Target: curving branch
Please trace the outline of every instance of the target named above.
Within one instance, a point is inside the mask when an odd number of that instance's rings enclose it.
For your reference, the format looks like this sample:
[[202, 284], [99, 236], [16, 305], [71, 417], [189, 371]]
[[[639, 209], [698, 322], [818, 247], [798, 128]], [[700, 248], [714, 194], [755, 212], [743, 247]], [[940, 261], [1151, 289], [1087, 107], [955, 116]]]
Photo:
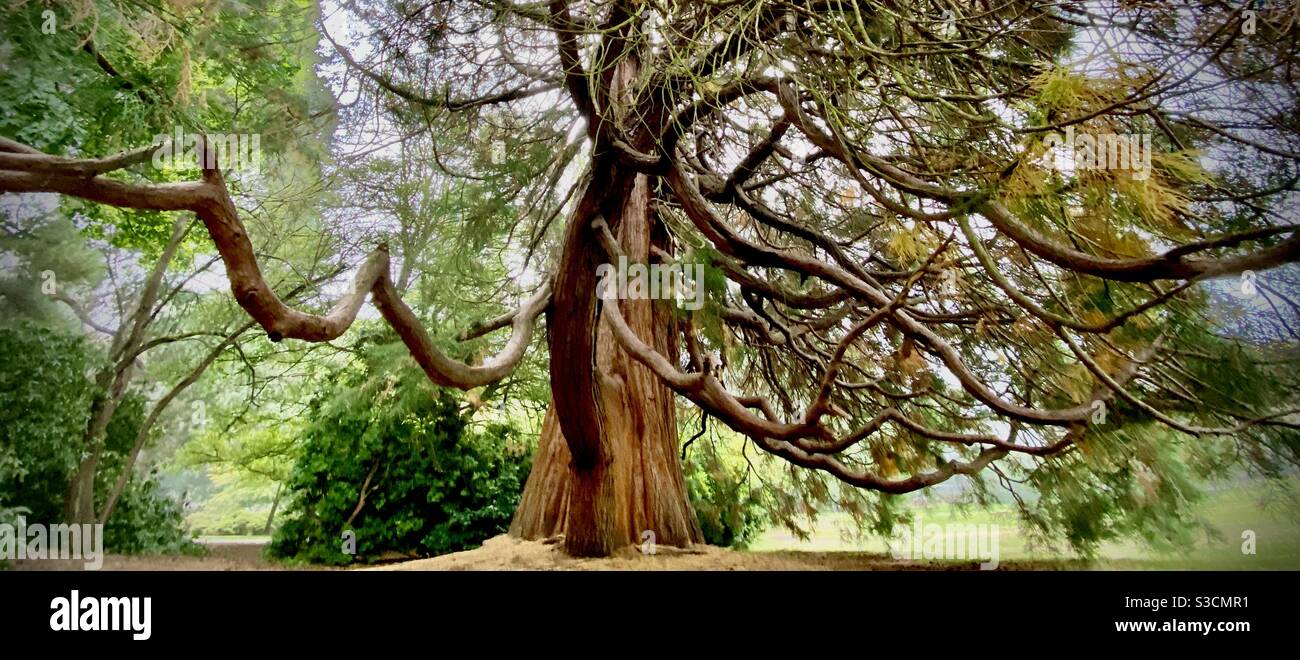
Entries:
[[[821, 418], [833, 409], [829, 402], [837, 371], [841, 366], [848, 348], [861, 334], [898, 312], [903, 299], [895, 298], [891, 303], [869, 315], [846, 333], [823, 374], [815, 397], [799, 423], [782, 423], [763, 397], [739, 397], [730, 393], [710, 368], [694, 373], [683, 372], [668, 359], [638, 337], [628, 325], [617, 305], [602, 305], [602, 316], [620, 347], [635, 360], [649, 368], [668, 387], [736, 430], [752, 438], [763, 449], [799, 465], [825, 471], [850, 484], [890, 493], [905, 493], [931, 486], [959, 474], [974, 474], [1008, 453], [1017, 452], [1042, 456], [1058, 452], [1069, 446], [1078, 435], [1075, 431], [1051, 445], [1023, 445], [1013, 442], [1019, 428], [1013, 425], [1010, 437], [1002, 438], [986, 434], [966, 434], [936, 430], [909, 418], [895, 408], [889, 407], [853, 433], [837, 438], [830, 429], [820, 423]], [[903, 479], [890, 479], [866, 470], [850, 468], [834, 456], [860, 442], [881, 429], [886, 422], [894, 422], [911, 431], [936, 440], [966, 445], [985, 445], [973, 461], [942, 461], [932, 470], [915, 474]], [[591, 224], [600, 242], [611, 258], [618, 257], [620, 250], [606, 223], [599, 218]], [[1134, 369], [1122, 378], [1126, 381], [1136, 373]]]
[[[848, 444], [828, 438], [829, 431], [815, 424], [785, 424], [765, 416], [761, 417], [750, 411], [750, 407], [769, 407], [751, 398], [737, 398], [728, 393], [716, 377], [708, 372], [689, 374], [680, 371], [663, 356], [639, 339], [626, 323], [616, 305], [602, 305], [603, 317], [612, 329], [616, 341], [631, 357], [649, 368], [668, 386], [732, 428], [750, 437], [764, 450], [799, 465], [825, 471], [849, 484], [889, 493], [905, 493], [932, 486], [956, 475], [977, 473], [993, 461], [1006, 455], [1015, 446], [1001, 440], [1002, 446], [984, 448], [973, 461], [945, 461], [933, 470], [912, 475], [903, 479], [890, 479], [866, 470], [850, 468], [829, 452], [819, 451], [798, 439], [815, 435], [826, 437], [825, 449], [832, 445]], [[868, 433], [853, 435], [854, 442], [862, 440]], [[972, 437], [970, 443], [982, 442], [982, 438]]]
[[[716, 218], [695, 183], [689, 180], [678, 165], [669, 169], [667, 181], [684, 212], [706, 238], [722, 252], [750, 263], [769, 265], [820, 278], [849, 291], [857, 299], [876, 308], [890, 305], [893, 301], [888, 294], [837, 266], [794, 251], [773, 249], [748, 240]], [[899, 309], [893, 313], [893, 323], [903, 332], [912, 336], [948, 368], [972, 396], [1002, 414], [1025, 422], [1064, 426], [1087, 419], [1091, 413], [1087, 406], [1042, 410], [1005, 400], [977, 378], [951, 344], [906, 312]]]
[[1212, 278], [1239, 274], [1247, 270], [1264, 270], [1300, 260], [1300, 224], [1271, 229], [1263, 234], [1289, 233], [1294, 235], [1273, 246], [1239, 256], [1217, 259], [1188, 257], [1190, 253], [1213, 248], [1228, 247], [1261, 237], [1261, 232], [1246, 232], [1183, 246], [1157, 256], [1132, 259], [1110, 259], [1096, 256], [1055, 243], [1021, 222], [1007, 209], [995, 200], [980, 206], [981, 213], [995, 228], [1036, 256], [1068, 270], [1116, 281], [1143, 282], [1164, 279]]
[[444, 93], [442, 98], [426, 96], [400, 85], [358, 62], [345, 47], [335, 41], [322, 22], [321, 33], [343, 60], [348, 67], [385, 90], [407, 101], [420, 105], [444, 109], [450, 112], [459, 112], [481, 107], [501, 104], [528, 98], [560, 89], [559, 82], [545, 80], [535, 84], [530, 83], [516, 86], [500, 92], [465, 98], [452, 98], [449, 91]]
[[[312, 342], [327, 342], [340, 336], [352, 325], [368, 293], [429, 378], [442, 386], [470, 389], [499, 379], [509, 374], [522, 358], [530, 342], [537, 320], [550, 301], [550, 283], [545, 284], [511, 315], [512, 334], [500, 353], [477, 367], [452, 359], [438, 350], [416, 316], [400, 298], [391, 280], [389, 252], [385, 244], [376, 248], [359, 267], [347, 291], [324, 316], [293, 310], [276, 296], [263, 277], [250, 240], [218, 168], [206, 168], [200, 181], [160, 184], [136, 184], [103, 177], [102, 172], [141, 162], [143, 149], [100, 160], [74, 160], [36, 153], [29, 147], [7, 140], [0, 142], [0, 192], [54, 192], [115, 206], [145, 210], [194, 212], [203, 223], [223, 261], [236, 302], [263, 328], [270, 340], [297, 339]], [[207, 154], [204, 163], [216, 163]]]

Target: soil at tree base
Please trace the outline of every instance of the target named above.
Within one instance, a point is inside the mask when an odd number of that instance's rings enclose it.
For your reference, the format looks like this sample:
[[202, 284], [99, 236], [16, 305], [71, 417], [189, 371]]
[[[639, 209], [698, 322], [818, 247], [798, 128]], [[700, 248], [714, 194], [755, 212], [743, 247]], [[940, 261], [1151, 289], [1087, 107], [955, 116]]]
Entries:
[[[564, 553], [561, 542], [524, 541], [504, 534], [487, 540], [480, 548], [430, 558], [401, 560], [394, 558], [388, 563], [339, 569], [334, 567], [285, 564], [265, 559], [262, 554], [264, 544], [209, 542], [207, 556], [173, 555], [105, 555], [102, 570], [159, 571], [187, 570], [345, 570], [414, 571], [469, 570], [703, 570], [707, 571], [902, 570], [978, 570], [978, 562], [931, 562], [902, 560], [878, 553], [836, 551], [818, 552], [792, 550], [751, 552], [698, 544], [686, 550], [668, 546], [657, 546], [653, 555], [642, 553], [638, 546], [629, 546], [608, 558], [574, 558]], [[1057, 570], [1089, 567], [1079, 562], [1041, 561], [1003, 561], [998, 570]], [[12, 570], [82, 570], [82, 560], [14, 561]], [[1128, 567], [1122, 562], [1108, 562], [1104, 568], [1142, 568], [1139, 561]]]

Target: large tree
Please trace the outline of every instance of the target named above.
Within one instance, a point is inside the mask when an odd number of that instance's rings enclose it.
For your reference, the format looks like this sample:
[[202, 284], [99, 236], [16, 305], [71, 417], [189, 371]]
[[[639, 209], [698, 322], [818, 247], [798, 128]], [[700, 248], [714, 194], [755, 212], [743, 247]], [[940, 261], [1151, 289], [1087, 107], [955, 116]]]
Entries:
[[[563, 534], [573, 555], [605, 555], [652, 532], [661, 545], [702, 540], [684, 491], [678, 456], [675, 394], [784, 460], [868, 491], [905, 494], [963, 475], [1023, 473], [1039, 489], [1065, 488], [1091, 457], [1106, 453], [1159, 489], [1170, 446], [1224, 443], [1259, 467], [1298, 462], [1293, 368], [1243, 333], [1225, 332], [1204, 282], [1232, 276], [1268, 287], [1268, 269], [1300, 260], [1294, 205], [1300, 156], [1295, 8], [1246, 10], [1233, 3], [1203, 1], [1190, 10], [1161, 1], [920, 0], [427, 2], [357, 0], [321, 22], [322, 35], [346, 70], [339, 85], [368, 99], [381, 119], [369, 129], [437, 144], [429, 157], [445, 178], [498, 182], [520, 225], [507, 249], [522, 263], [546, 253], [544, 277], [515, 310], [473, 326], [464, 338], [509, 330], [496, 355], [470, 365], [447, 357], [400, 296], [384, 244], [360, 264], [346, 294], [323, 316], [290, 309], [269, 288], [218, 163], [193, 181], [157, 183], [142, 168], [158, 145], [104, 157], [49, 155], [11, 139], [0, 140], [0, 192], [59, 192], [116, 207], [197, 213], [224, 262], [236, 300], [273, 340], [330, 341], [347, 331], [368, 295], [432, 381], [467, 390], [501, 379], [522, 360], [539, 318], [545, 317], [553, 400], [512, 532], [529, 539]], [[706, 306], [688, 314], [648, 300], [601, 300], [596, 269], [622, 255], [634, 262], [705, 262]], [[517, 152], [549, 154], [521, 167]], [[1085, 158], [1056, 167], [1062, 149]], [[345, 22], [351, 36], [326, 30]]]

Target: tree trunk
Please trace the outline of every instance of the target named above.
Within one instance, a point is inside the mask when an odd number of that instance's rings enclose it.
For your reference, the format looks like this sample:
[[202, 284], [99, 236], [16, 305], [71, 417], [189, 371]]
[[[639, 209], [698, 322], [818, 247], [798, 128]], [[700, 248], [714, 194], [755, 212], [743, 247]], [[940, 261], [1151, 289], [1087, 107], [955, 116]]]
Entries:
[[[598, 265], [610, 261], [591, 226], [593, 219], [603, 218], [631, 262], [649, 263], [650, 245], [667, 246], [668, 236], [652, 212], [652, 191], [646, 175], [626, 171], [593, 132], [597, 144], [584, 189], [567, 227], [547, 322], [552, 397], [532, 469], [510, 530], [514, 536], [536, 540], [563, 533], [566, 551], [575, 556], [606, 556], [621, 548], [649, 540], [657, 544], [685, 546], [704, 540], [687, 495], [678, 455], [674, 396], [649, 370], [622, 352], [602, 318], [596, 291]], [[608, 96], [597, 101], [608, 108], [606, 119], [622, 127], [637, 148], [649, 149], [654, 139], [644, 128], [655, 121], [648, 108], [636, 98], [641, 70], [638, 54], [633, 50], [620, 53], [613, 68], [601, 74], [610, 76]], [[676, 331], [671, 301], [615, 300], [633, 332], [668, 357], [676, 357]]]
[[[537, 540], [564, 533], [566, 550], [577, 556], [606, 556], [619, 548], [653, 539], [653, 543], [680, 546], [703, 542], [702, 533], [686, 492], [677, 450], [678, 437], [673, 393], [646, 368], [622, 352], [605, 323], [595, 323], [598, 316], [565, 308], [572, 296], [556, 295], [559, 302], [552, 315], [552, 387], [556, 400], [546, 414], [532, 470], [510, 529], [512, 536]], [[630, 261], [648, 263], [652, 240], [665, 241], [663, 236], [651, 237], [654, 223], [650, 208], [650, 192], [644, 175], [634, 176], [618, 210], [615, 233]], [[676, 356], [676, 329], [671, 301], [616, 300], [632, 330], [667, 356]], [[570, 442], [563, 427], [583, 425], [565, 424], [558, 400], [566, 396], [590, 407], [580, 412], [596, 419], [599, 437]], [[581, 349], [568, 356], [558, 349], [572, 344], [562, 337], [592, 334], [592, 353], [583, 361]], [[579, 211], [572, 222], [583, 232], [581, 251], [590, 250], [595, 243], [586, 215]], [[576, 257], [571, 242], [566, 248], [566, 263], [592, 261]], [[591, 382], [593, 397], [572, 395], [585, 382]], [[581, 452], [594, 453], [583, 461], [573, 461], [575, 443]], [[595, 298], [594, 287], [574, 294]], [[585, 263], [593, 277], [596, 263]]]
[[64, 507], [64, 522], [71, 524], [90, 523], [94, 521], [94, 479], [98, 468], [99, 452], [96, 450], [81, 461], [70, 480], [65, 492]]
[[[64, 510], [64, 520], [70, 524], [95, 523], [95, 480], [103, 448], [104, 435], [117, 408], [125, 395], [127, 386], [131, 377], [132, 368], [130, 364], [115, 373], [104, 370], [99, 375], [100, 386], [108, 391], [94, 401], [82, 444], [88, 448], [88, 453], [83, 457], [71, 479], [65, 493]], [[111, 383], [103, 383], [111, 377]]]
[[104, 436], [118, 407], [123, 399], [132, 378], [137, 355], [136, 350], [141, 346], [146, 328], [154, 318], [151, 312], [166, 272], [180, 245], [193, 223], [193, 219], [177, 218], [174, 222], [170, 239], [145, 282], [134, 312], [129, 319], [123, 319], [115, 333], [108, 357], [108, 364], [95, 376], [99, 391], [93, 403], [83, 440], [83, 445], [87, 453], [78, 466], [65, 492], [64, 509], [64, 521], [73, 525], [96, 522], [95, 499], [95, 479], [104, 447]]
[[263, 530], [263, 535], [270, 535], [272, 532], [274, 519], [277, 512], [281, 499], [284, 483], [282, 482], [277, 485], [277, 489], [275, 493], [270, 511]]

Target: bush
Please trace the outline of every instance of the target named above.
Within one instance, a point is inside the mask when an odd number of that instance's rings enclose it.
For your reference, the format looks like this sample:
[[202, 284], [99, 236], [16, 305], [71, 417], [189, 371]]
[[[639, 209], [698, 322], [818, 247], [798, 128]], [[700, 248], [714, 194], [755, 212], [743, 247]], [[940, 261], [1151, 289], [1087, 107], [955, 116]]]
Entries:
[[0, 507], [24, 507], [28, 521], [50, 523], [61, 519], [64, 491], [80, 457], [80, 442], [85, 430], [94, 388], [87, 375], [96, 363], [92, 348], [81, 336], [56, 331], [27, 323], [0, 328]]
[[[79, 461], [91, 403], [98, 391], [91, 377], [103, 358], [79, 335], [25, 323], [0, 327], [0, 518], [22, 508], [27, 521], [51, 524], [62, 520], [64, 494]], [[156, 492], [156, 485], [150, 480], [131, 480], [105, 529], [105, 548], [115, 553], [166, 552], [191, 549], [182, 528], [178, 506]], [[124, 398], [107, 427], [96, 482], [97, 507], [102, 505], [117, 477], [145, 416], [145, 398], [131, 391]]]
[[160, 492], [157, 482], [153, 478], [139, 479], [132, 478], [124, 489], [111, 517], [104, 528], [104, 545], [106, 551], [121, 554], [200, 554], [204, 549], [194, 542], [184, 529], [182, 508], [180, 504]]
[[332, 564], [350, 563], [354, 557], [343, 552], [343, 531], [351, 529], [355, 534], [355, 560], [374, 561], [389, 553], [426, 556], [472, 548], [507, 529], [529, 470], [529, 460], [509, 427], [493, 425], [480, 434], [469, 431], [450, 394], [430, 384], [424, 374], [409, 366], [388, 370], [375, 367], [373, 358], [358, 373], [344, 374], [314, 406], [302, 456], [286, 484], [290, 496], [282, 522], [269, 548], [272, 556]]
[[754, 482], [747, 463], [737, 457], [722, 454], [712, 440], [692, 443], [684, 467], [688, 496], [699, 520], [705, 540], [712, 545], [741, 549], [745, 548], [769, 525], [766, 490]]

